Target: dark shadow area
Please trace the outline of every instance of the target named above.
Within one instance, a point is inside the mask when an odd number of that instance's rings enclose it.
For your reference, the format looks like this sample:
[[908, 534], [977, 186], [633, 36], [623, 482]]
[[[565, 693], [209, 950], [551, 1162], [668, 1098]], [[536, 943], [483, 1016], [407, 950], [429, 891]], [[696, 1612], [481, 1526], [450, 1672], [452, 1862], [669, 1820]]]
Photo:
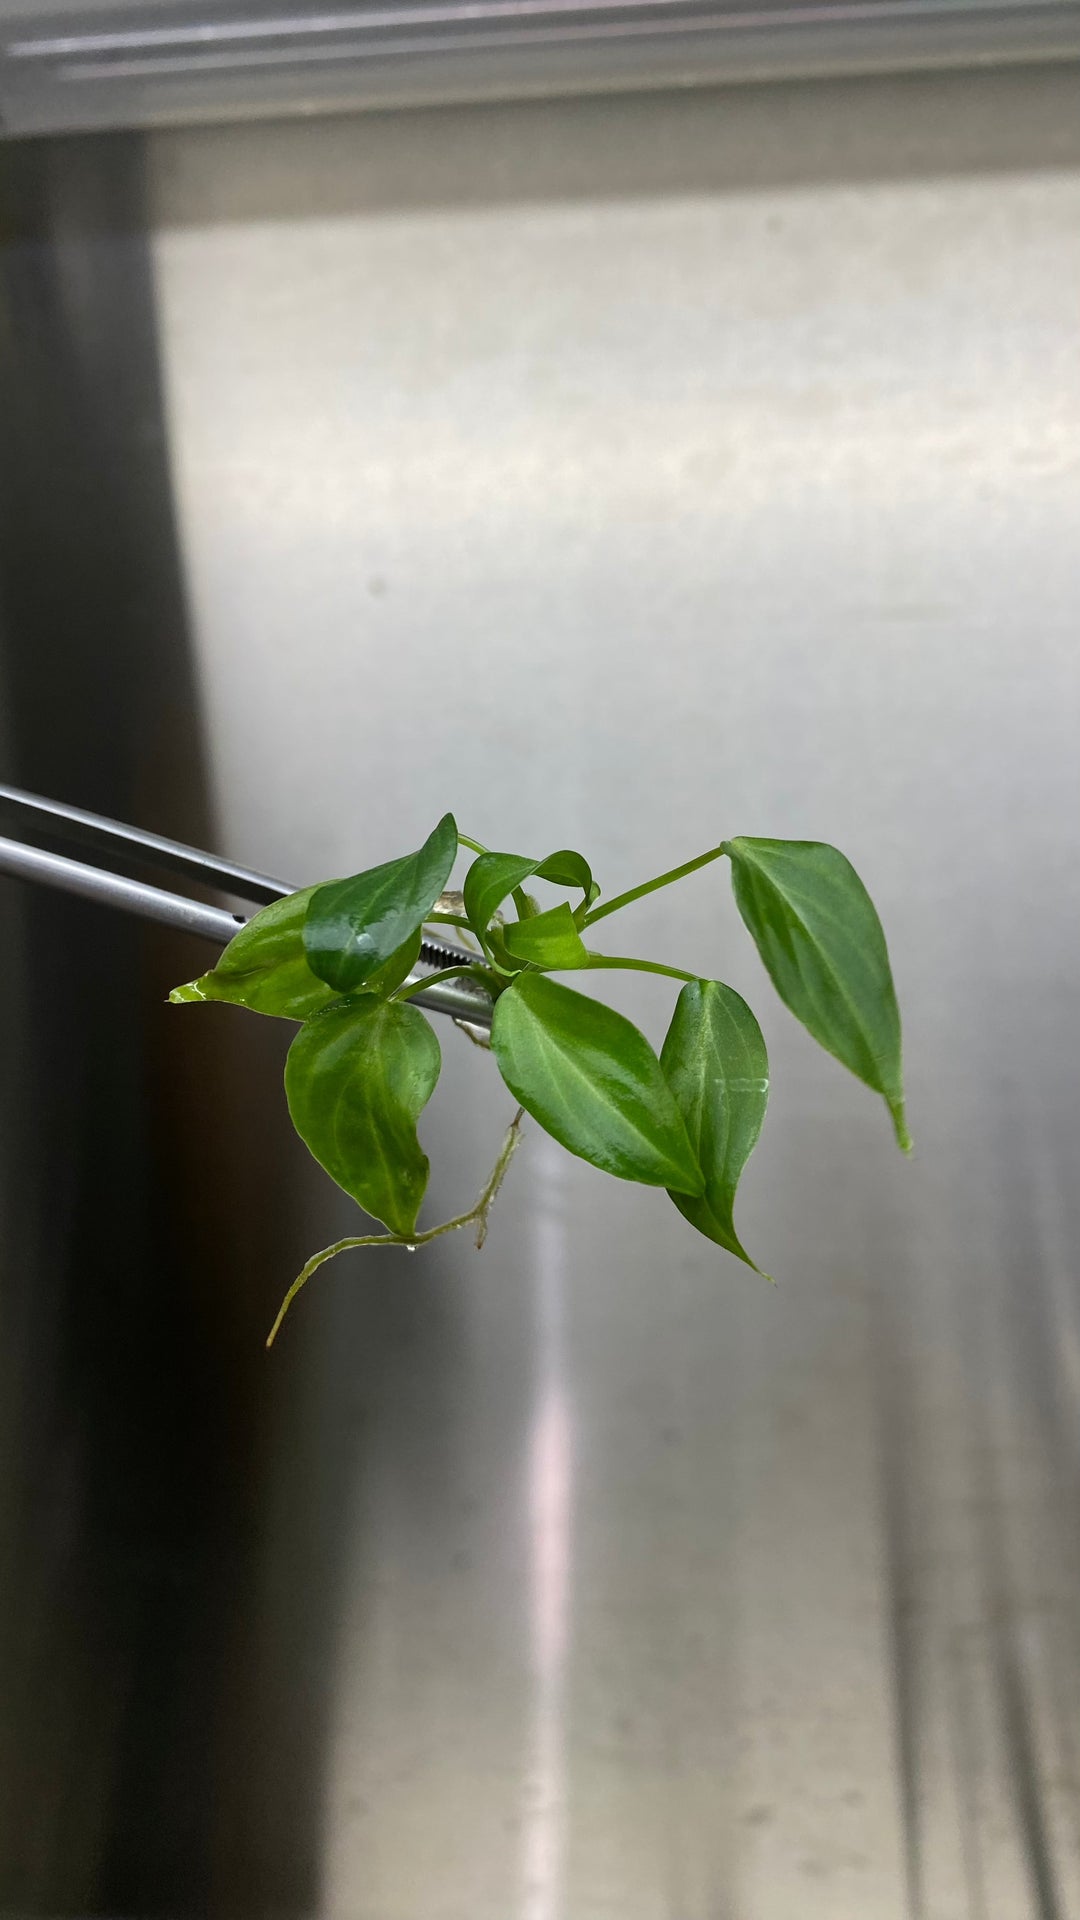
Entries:
[[[331, 1677], [318, 1605], [308, 1616], [309, 1682], [290, 1702], [289, 1749], [269, 1772], [255, 1761], [268, 1740], [250, 1620], [266, 1482], [285, 1375], [270, 1376], [262, 1346], [273, 1290], [289, 1256], [285, 1118], [233, 1091], [261, 1060], [273, 1073], [288, 1032], [269, 1022], [246, 1040], [165, 1012], [166, 988], [207, 964], [207, 949], [58, 894], [0, 881], [0, 1910], [28, 1914], [310, 1910], [317, 1902], [322, 1717]], [[119, 137], [7, 149], [0, 216], [0, 756], [4, 779], [206, 845], [212, 842], [165, 447], [140, 140]], [[276, 1843], [244, 1842], [259, 1779], [257, 1829]], [[329, 1612], [335, 1562], [331, 1553], [318, 1569]]]
[[[460, 208], [762, 191], [1046, 170], [1080, 165], [1080, 63], [1056, 66], [824, 80], [810, 85], [779, 83], [657, 94], [512, 103], [207, 127], [194, 142], [185, 132], [155, 134], [156, 220], [182, 226], [194, 201], [200, 223], [327, 217], [413, 208]], [[317, 146], [317, 191], [312, 189], [312, 152]], [[230, 164], [218, 165], [226, 146]]]

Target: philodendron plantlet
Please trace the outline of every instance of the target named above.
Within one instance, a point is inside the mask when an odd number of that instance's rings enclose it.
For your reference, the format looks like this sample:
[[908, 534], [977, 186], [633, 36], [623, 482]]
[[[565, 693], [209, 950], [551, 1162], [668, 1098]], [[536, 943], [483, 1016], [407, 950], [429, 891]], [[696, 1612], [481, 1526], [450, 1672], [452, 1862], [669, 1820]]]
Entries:
[[[571, 1152], [619, 1178], [664, 1189], [690, 1226], [752, 1267], [733, 1222], [737, 1183], [763, 1126], [769, 1087], [767, 1051], [756, 1017], [741, 996], [722, 982], [648, 960], [606, 956], [587, 944], [600, 920], [726, 856], [736, 905], [781, 999], [817, 1041], [886, 1101], [899, 1146], [910, 1149], [904, 1110], [900, 1019], [884, 935], [870, 897], [845, 855], [825, 843], [737, 837], [604, 903], [584, 856], [564, 849], [541, 859], [488, 850], [462, 835], [448, 813], [417, 852], [345, 879], [303, 889], [262, 910], [235, 936], [213, 971], [171, 993], [173, 1002], [223, 1001], [301, 1023], [286, 1060], [285, 1089], [293, 1124], [317, 1162], [387, 1232], [351, 1236], [314, 1255], [291, 1286], [270, 1335], [271, 1342], [295, 1295], [323, 1262], [352, 1247], [420, 1244], [471, 1224], [482, 1246], [489, 1211], [517, 1143], [523, 1110]], [[435, 980], [469, 977], [493, 1002], [490, 1051], [519, 1107], [482, 1195], [470, 1211], [423, 1230], [417, 1224], [430, 1170], [416, 1124], [438, 1080], [442, 1051], [432, 1026], [410, 999]], [[654, 972], [683, 982], [659, 1056], [629, 1019], [551, 976], [614, 968]], [[412, 976], [425, 926], [449, 927], [475, 943], [475, 958], [421, 979]], [[571, 897], [543, 911], [524, 887], [537, 878]], [[473, 853], [460, 895], [445, 891], [460, 849]]]

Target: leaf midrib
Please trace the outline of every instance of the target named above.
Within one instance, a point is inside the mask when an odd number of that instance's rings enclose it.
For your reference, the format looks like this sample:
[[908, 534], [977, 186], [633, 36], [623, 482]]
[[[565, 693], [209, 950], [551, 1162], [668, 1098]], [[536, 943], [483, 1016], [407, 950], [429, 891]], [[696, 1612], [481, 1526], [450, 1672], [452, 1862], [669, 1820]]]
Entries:
[[[538, 1048], [549, 1063], [553, 1059], [565, 1069], [569, 1069], [576, 1082], [586, 1089], [593, 1101], [597, 1099], [596, 1084], [580, 1068], [573, 1049], [568, 1047], [548, 1025], [540, 1021], [524, 1000], [519, 998], [519, 1004], [528, 1020]], [[669, 1170], [681, 1171], [679, 1164], [670, 1154], [664, 1153], [650, 1137], [624, 1113], [617, 1113], [616, 1117], [627, 1126], [632, 1136], [642, 1142], [656, 1160], [662, 1157]], [[558, 1076], [553, 1074], [552, 1080], [564, 1112], [574, 1117], [573, 1103], [562, 1097], [562, 1087]]]
[[[883, 1066], [882, 1057], [863, 1016], [847, 990], [830, 956], [815, 938], [813, 930], [799, 904], [769, 869], [751, 857], [743, 856], [751, 868], [762, 880], [785, 904], [805, 934], [814, 944], [822, 958], [840, 996], [848, 1008], [876, 1066]], [[858, 945], [835, 918], [825, 910], [823, 917], [844, 934], [846, 944], [852, 947], [860, 959]], [[899, 1088], [890, 1093], [886, 1088], [878, 1088], [887, 1097], [900, 1097]], [[890, 1071], [889, 1076], [890, 1083], [894, 1078]]]

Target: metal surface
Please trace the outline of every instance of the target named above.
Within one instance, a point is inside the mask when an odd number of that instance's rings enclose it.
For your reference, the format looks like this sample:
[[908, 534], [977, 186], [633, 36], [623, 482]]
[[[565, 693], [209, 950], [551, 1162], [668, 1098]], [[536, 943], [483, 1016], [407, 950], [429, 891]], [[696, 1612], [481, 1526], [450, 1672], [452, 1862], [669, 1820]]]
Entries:
[[[0, 947], [13, 1103], [5, 1103], [3, 1290], [0, 1899], [19, 1914], [271, 1911], [364, 1920], [1063, 1920], [1080, 1909], [1077, 1791], [1080, 1363], [1078, 899], [1080, 115], [1073, 69], [548, 105], [154, 137], [146, 157], [165, 438], [141, 381], [133, 207], [93, 146], [70, 151], [51, 244], [18, 243], [22, 515], [6, 551], [4, 744], [16, 777], [291, 874], [356, 869], [453, 806], [465, 829], [504, 847], [582, 846], [610, 891], [734, 832], [822, 835], [849, 851], [883, 910], [904, 1005], [916, 1159], [903, 1163], [869, 1094], [813, 1049], [778, 1007], [715, 875], [609, 923], [609, 942], [723, 974], [759, 1009], [773, 1058], [773, 1109], [740, 1199], [740, 1230], [780, 1282], [770, 1289], [693, 1237], [662, 1195], [608, 1181], [527, 1132], [480, 1256], [460, 1237], [413, 1256], [349, 1256], [309, 1287], [267, 1364], [260, 1342], [292, 1272], [356, 1218], [291, 1143], [281, 1117], [279, 1024], [159, 1007], [186, 960], [15, 888]], [[509, 1114], [487, 1056], [451, 1035], [425, 1131], [435, 1220], [477, 1191]], [[170, 512], [154, 448], [167, 452], [191, 653], [185, 676], [158, 650], [177, 629], [167, 553], [147, 536]], [[167, 683], [188, 751], [147, 755], [144, 690]], [[612, 989], [655, 1040], [671, 1003], [659, 980]], [[64, 676], [47, 672], [49, 632], [64, 634]]]
[[0, 873], [49, 886], [209, 940], [222, 947], [244, 924], [244, 918], [221, 909], [0, 835]]
[[267, 904], [293, 890], [286, 884], [209, 853], [127, 823], [111, 821], [98, 814], [51, 798], [27, 793], [10, 785], [0, 783], [0, 807], [37, 830], [52, 826], [68, 838], [99, 848], [110, 849], [117, 855], [189, 876], [254, 903]]
[[1073, 0], [765, 0], [749, 5], [689, 0], [410, 0], [358, 7], [234, 6], [214, 9], [159, 0], [117, 3], [7, 0], [0, 8], [0, 114], [7, 133], [26, 134], [233, 117], [648, 87], [1010, 61], [1058, 60], [1080, 54], [1080, 6]]

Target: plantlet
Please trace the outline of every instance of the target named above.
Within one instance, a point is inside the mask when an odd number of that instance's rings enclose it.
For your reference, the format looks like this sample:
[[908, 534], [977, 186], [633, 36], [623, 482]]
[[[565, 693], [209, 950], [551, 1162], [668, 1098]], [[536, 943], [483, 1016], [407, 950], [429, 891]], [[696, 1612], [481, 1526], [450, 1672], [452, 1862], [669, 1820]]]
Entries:
[[[417, 1245], [472, 1224], [482, 1246], [490, 1209], [517, 1143], [523, 1109], [569, 1151], [615, 1177], [663, 1188], [691, 1226], [759, 1272], [735, 1231], [734, 1204], [738, 1181], [763, 1126], [769, 1088], [767, 1051], [756, 1017], [733, 988], [647, 959], [605, 957], [586, 942], [605, 917], [719, 859], [730, 860], [735, 903], [782, 1000], [816, 1040], [886, 1101], [900, 1147], [910, 1149], [904, 1111], [900, 1019], [884, 936], [870, 897], [844, 854], [821, 842], [735, 838], [602, 904], [591, 870], [581, 854], [564, 849], [541, 860], [489, 850], [463, 836], [448, 813], [417, 852], [351, 877], [298, 891], [258, 913], [233, 939], [212, 971], [172, 992], [173, 1002], [220, 1000], [301, 1023], [285, 1065], [286, 1096], [295, 1128], [319, 1164], [387, 1232], [346, 1238], [314, 1255], [291, 1286], [269, 1337], [269, 1345], [297, 1292], [325, 1261], [354, 1246]], [[438, 1080], [442, 1056], [436, 1033], [410, 998], [435, 980], [469, 977], [493, 1002], [490, 1051], [519, 1107], [480, 1199], [470, 1211], [422, 1231], [416, 1225], [430, 1172], [416, 1123]], [[615, 968], [654, 972], [683, 982], [660, 1055], [624, 1016], [550, 976]], [[476, 943], [476, 957], [421, 979], [411, 977], [425, 927], [449, 925]], [[537, 878], [573, 896], [543, 911], [524, 887]], [[474, 853], [459, 895], [445, 892], [461, 847]]]

